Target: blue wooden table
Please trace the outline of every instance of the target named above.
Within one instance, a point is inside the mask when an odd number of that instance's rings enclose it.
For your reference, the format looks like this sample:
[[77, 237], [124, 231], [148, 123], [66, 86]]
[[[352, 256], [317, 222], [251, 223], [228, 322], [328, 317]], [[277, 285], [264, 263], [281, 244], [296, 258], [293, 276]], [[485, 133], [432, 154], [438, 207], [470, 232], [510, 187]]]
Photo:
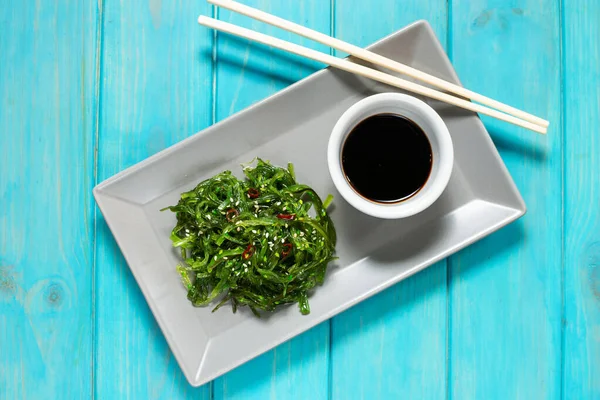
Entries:
[[326, 51], [323, 47], [228, 12], [215, 10], [201, 0], [3, 0], [0, 5], [0, 399], [600, 399], [600, 0], [246, 0], [252, 5], [359, 45], [366, 45], [418, 19], [428, 19], [446, 48], [465, 86], [551, 120], [547, 137], [487, 118], [483, 119], [528, 206], [528, 213], [520, 220], [472, 246], [198, 389], [187, 384], [92, 198], [93, 185], [314, 72], [319, 66], [269, 49], [208, 31], [195, 23], [199, 14], [211, 15]]

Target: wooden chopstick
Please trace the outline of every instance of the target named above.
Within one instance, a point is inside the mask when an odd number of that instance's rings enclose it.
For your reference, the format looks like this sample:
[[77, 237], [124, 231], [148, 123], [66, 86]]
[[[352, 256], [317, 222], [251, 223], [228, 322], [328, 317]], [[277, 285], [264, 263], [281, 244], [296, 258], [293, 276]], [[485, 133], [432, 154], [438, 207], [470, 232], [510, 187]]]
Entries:
[[345, 71], [359, 75], [408, 91], [450, 104], [468, 110], [490, 116], [539, 133], [545, 134], [547, 129], [538, 125], [484, 106], [423, 86], [374, 69], [370, 68], [311, 49], [222, 21], [201, 15], [197, 20], [201, 25], [251, 40], [286, 51], [320, 62]]
[[231, 0], [206, 0], [210, 3], [247, 16], [318, 42], [356, 57], [396, 72], [401, 73], [436, 87], [499, 110], [505, 113], [546, 128], [549, 126], [549, 122], [543, 119], [472, 91], [460, 86], [444, 80], [370, 51], [284, 19], [265, 12]]

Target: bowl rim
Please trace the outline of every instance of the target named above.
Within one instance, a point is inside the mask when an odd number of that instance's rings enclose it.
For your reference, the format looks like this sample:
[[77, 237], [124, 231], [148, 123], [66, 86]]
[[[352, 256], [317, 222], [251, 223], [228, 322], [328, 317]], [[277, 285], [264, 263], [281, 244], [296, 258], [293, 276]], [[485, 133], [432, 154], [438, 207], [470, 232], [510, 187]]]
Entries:
[[[345, 111], [336, 123], [331, 133], [328, 144], [327, 155], [329, 171], [335, 186], [345, 200], [358, 210], [370, 216], [387, 219], [405, 218], [420, 213], [429, 207], [441, 196], [448, 184], [452, 172], [454, 161], [454, 153], [452, 140], [448, 128], [437, 112], [425, 102], [415, 97], [400, 93], [380, 93], [365, 98], [355, 103]], [[405, 201], [387, 204], [374, 202], [363, 197], [355, 191], [345, 177], [341, 163], [341, 150], [347, 136], [357, 123], [370, 116], [384, 113], [376, 110], [382, 107], [389, 107], [399, 110], [403, 109], [425, 121], [427, 126], [421, 126], [430, 141], [434, 140], [438, 143], [437, 152], [434, 157], [432, 170], [437, 167], [435, 176], [431, 176], [421, 190]], [[402, 111], [390, 112], [386, 114], [393, 113], [403, 115]]]

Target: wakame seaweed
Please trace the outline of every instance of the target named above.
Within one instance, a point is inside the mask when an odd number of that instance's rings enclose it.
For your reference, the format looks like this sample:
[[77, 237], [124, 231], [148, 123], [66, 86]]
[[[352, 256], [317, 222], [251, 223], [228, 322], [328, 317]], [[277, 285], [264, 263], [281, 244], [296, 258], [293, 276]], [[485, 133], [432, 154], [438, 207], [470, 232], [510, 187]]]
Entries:
[[193, 190], [183, 193], [177, 205], [165, 208], [177, 214], [177, 223], [171, 234], [172, 246], [180, 248], [183, 261], [177, 268], [188, 291], [188, 299], [196, 306], [204, 306], [223, 295], [213, 311], [230, 301], [234, 312], [240, 306], [246, 305], [258, 316], [260, 311], [273, 311], [277, 306], [289, 303], [298, 303], [302, 314], [309, 314], [308, 294], [316, 285], [323, 283], [328, 263], [333, 260], [336, 241], [336, 230], [326, 210], [333, 197], [329, 195], [324, 203], [311, 187], [296, 182], [292, 163], [285, 169], [257, 158], [256, 166], [244, 166], [245, 181], [238, 179], [228, 170], [198, 184]]

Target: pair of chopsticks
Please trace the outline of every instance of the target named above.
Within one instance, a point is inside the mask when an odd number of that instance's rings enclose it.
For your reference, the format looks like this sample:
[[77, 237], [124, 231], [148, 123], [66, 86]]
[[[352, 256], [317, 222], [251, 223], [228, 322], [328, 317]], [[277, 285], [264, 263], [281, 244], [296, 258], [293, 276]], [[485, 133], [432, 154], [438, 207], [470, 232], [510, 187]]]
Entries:
[[[457, 97], [359, 64], [308, 48], [248, 29], [205, 16], [199, 16], [198, 21], [201, 25], [296, 54], [351, 73], [358, 75], [468, 110], [486, 115], [543, 134], [547, 133], [549, 122], [533, 115], [416, 69], [354, 45], [251, 7], [229, 0], [206, 0], [212, 4], [233, 11], [310, 39], [392, 71], [406, 75], [461, 97]], [[474, 103], [466, 99], [472, 100], [482, 104]]]

